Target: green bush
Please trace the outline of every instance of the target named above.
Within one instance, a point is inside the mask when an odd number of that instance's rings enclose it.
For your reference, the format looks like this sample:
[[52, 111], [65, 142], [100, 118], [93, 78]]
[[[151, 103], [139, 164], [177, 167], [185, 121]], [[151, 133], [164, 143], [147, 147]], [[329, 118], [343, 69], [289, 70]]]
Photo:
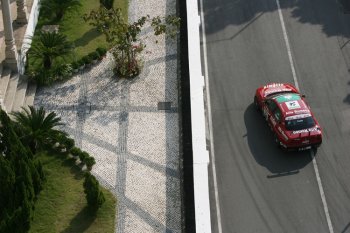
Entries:
[[98, 47], [96, 50], [96, 51], [99, 55], [101, 57], [105, 56], [107, 52], [107, 49], [103, 47]]
[[76, 62], [72, 62], [71, 66], [73, 70], [74, 68], [74, 70], [79, 68], [80, 67], [80, 63], [79, 65], [78, 61], [74, 61]]
[[58, 80], [65, 79], [71, 76], [72, 74], [72, 68], [70, 64], [61, 64], [53, 67], [53, 72], [54, 80]]
[[97, 60], [99, 57], [99, 53], [96, 51], [92, 51], [94, 52], [89, 53], [89, 57], [93, 60]]
[[91, 63], [92, 62], [92, 58], [89, 56], [87, 55], [82, 58], [82, 59], [85, 65], [87, 65]]
[[96, 163], [94, 157], [91, 156], [86, 158], [85, 159], [84, 163], [86, 164], [88, 170], [91, 170], [93, 165]]
[[79, 158], [81, 162], [85, 163], [85, 160], [89, 157], [91, 156], [86, 152], [85, 151], [81, 151], [80, 155], [79, 153]]
[[30, 80], [35, 82], [36, 83], [40, 86], [44, 86], [53, 83], [52, 72], [51, 70], [41, 69], [37, 69], [39, 70], [32, 70], [28, 71], [28, 76]]
[[73, 147], [70, 151], [70, 152], [74, 157], [78, 157], [82, 152], [80, 148], [76, 147]]
[[100, 191], [99, 183], [94, 176], [89, 173], [91, 172], [87, 172], [86, 174], [85, 172], [85, 179], [83, 184], [84, 190], [84, 192], [86, 195], [87, 202], [89, 207], [94, 210], [96, 211], [99, 207], [101, 207], [105, 200], [104, 196], [101, 190]]
[[84, 65], [85, 65], [85, 63], [83, 59], [81, 59], [77, 61], [78, 65], [78, 67], [80, 67]]

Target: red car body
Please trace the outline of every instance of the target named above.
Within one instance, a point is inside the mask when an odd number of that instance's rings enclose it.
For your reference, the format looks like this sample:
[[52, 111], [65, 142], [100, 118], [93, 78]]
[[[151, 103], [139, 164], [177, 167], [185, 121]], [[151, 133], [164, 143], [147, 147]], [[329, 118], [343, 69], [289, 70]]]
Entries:
[[274, 133], [276, 143], [280, 146], [286, 149], [293, 149], [304, 150], [318, 147], [322, 142], [322, 130], [314, 116], [309, 106], [305, 100], [305, 96], [300, 94], [298, 90], [292, 84], [276, 83], [272, 83], [258, 88], [255, 93], [254, 102], [256, 106], [262, 113]]

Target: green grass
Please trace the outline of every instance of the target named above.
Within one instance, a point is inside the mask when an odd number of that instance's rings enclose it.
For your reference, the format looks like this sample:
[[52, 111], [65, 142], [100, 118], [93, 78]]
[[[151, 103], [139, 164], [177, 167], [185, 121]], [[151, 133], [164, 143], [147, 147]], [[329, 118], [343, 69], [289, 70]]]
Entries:
[[[59, 27], [59, 32], [67, 36], [68, 40], [74, 43], [76, 48], [75, 51], [75, 56], [67, 59], [67, 62], [71, 62], [73, 60], [78, 60], [85, 55], [96, 50], [96, 48], [101, 47], [108, 48], [108, 44], [105, 40], [105, 36], [100, 33], [92, 26], [88, 23], [83, 20], [83, 15], [88, 13], [92, 10], [97, 10], [99, 7], [99, 0], [81, 0], [81, 7], [75, 11], [69, 12], [66, 13], [61, 21], [53, 23], [43, 17], [39, 17], [38, 27], [37, 25], [36, 31], [40, 30], [43, 25], [48, 24], [58, 24], [60, 28]], [[114, 8], [120, 8], [126, 21], [128, 18], [128, 0], [114, 0]], [[29, 62], [32, 64], [34, 62]]]
[[[105, 40], [105, 36], [99, 33], [94, 27], [90, 25], [82, 19], [83, 14], [88, 14], [91, 10], [99, 8], [99, 0], [81, 0], [82, 6], [78, 12], [70, 12], [65, 15], [63, 19], [60, 23], [60, 32], [66, 35], [70, 41], [74, 42], [76, 49], [76, 55], [78, 59], [83, 56], [93, 51], [98, 47], [109, 47]], [[118, 8], [122, 9], [123, 14], [127, 20], [128, 0], [115, 0], [114, 4], [114, 8]]]
[[103, 233], [114, 232], [116, 208], [116, 201], [113, 195], [104, 188], [103, 191], [106, 201], [95, 215], [88, 209], [83, 188], [83, 173], [78, 166], [75, 165], [73, 159], [63, 159], [58, 155], [52, 155], [42, 154], [40, 156], [47, 179], [43, 189], [40, 193], [37, 201], [35, 205], [34, 218], [31, 225], [30, 233], [54, 233], [58, 232], [65, 233], [95, 233], [99, 232]]

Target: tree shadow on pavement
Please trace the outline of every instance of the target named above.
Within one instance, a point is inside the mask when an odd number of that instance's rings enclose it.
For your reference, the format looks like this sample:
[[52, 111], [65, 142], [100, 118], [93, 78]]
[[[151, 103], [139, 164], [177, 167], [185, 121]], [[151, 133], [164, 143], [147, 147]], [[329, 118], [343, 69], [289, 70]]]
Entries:
[[[320, 25], [323, 32], [328, 36], [343, 36], [349, 38], [350, 34], [349, 26], [350, 24], [350, 15], [346, 14], [346, 10], [339, 1], [327, 0], [322, 1], [312, 0], [298, 0], [294, 1], [280, 1], [280, 6], [282, 10], [288, 10], [290, 13], [283, 11], [283, 14], [289, 15], [304, 24]], [[206, 23], [206, 33], [211, 34], [220, 31], [231, 25], [241, 25], [243, 26], [255, 20], [256, 17], [262, 14], [275, 12], [278, 10], [276, 0], [226, 0], [216, 1], [204, 0], [203, 4], [204, 6], [204, 16]]]
[[277, 147], [275, 143], [273, 138], [273, 134], [262, 116], [260, 112], [258, 112], [253, 104], [250, 104], [244, 113], [244, 120], [246, 127], [247, 131], [247, 135], [248, 145], [253, 156], [257, 163], [267, 168], [273, 175], [267, 178], [271, 178], [279, 176], [290, 175], [298, 173], [300, 169], [304, 168], [308, 164], [312, 161], [311, 157], [308, 151], [296, 152], [288, 152], [284, 151]]

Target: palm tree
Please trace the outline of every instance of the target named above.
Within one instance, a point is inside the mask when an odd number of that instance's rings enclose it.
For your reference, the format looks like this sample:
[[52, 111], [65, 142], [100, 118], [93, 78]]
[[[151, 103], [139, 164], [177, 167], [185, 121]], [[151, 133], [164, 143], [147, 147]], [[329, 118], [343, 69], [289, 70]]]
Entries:
[[34, 154], [35, 154], [37, 150], [54, 142], [57, 136], [65, 133], [61, 131], [54, 128], [63, 124], [60, 117], [59, 117], [53, 112], [46, 114], [45, 110], [41, 107], [37, 109], [30, 105], [29, 108], [21, 108], [24, 110], [12, 113], [15, 119], [19, 126], [22, 136], [22, 141], [28, 145]]
[[42, 61], [44, 69], [50, 69], [55, 59], [59, 58], [63, 59], [72, 53], [74, 47], [72, 43], [68, 41], [66, 36], [62, 34], [54, 32], [40, 32], [39, 35], [34, 38], [34, 42], [28, 52], [31, 57], [35, 60], [39, 59]]
[[41, 3], [41, 7], [40, 12], [49, 18], [49, 20], [53, 16], [55, 17], [55, 21], [60, 21], [64, 15], [66, 13], [65, 12], [78, 9], [81, 5], [80, 1], [78, 0], [42, 0]]

